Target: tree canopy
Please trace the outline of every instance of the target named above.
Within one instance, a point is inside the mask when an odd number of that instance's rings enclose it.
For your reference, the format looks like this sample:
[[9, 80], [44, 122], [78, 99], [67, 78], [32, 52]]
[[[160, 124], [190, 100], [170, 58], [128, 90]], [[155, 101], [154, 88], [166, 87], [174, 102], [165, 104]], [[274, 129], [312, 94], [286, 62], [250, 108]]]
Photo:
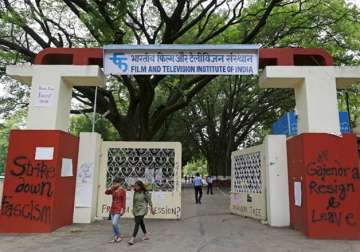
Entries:
[[0, 124], [0, 174], [1, 176], [4, 171], [7, 158], [7, 151], [9, 142], [8, 141], [9, 134], [11, 130], [23, 128], [25, 125], [25, 116], [26, 112], [23, 110], [19, 110], [9, 119], [1, 123]]
[[[226, 44], [257, 43], [264, 47], [322, 47], [331, 53], [337, 65], [357, 65], [360, 61], [360, 13], [357, 7], [347, 4], [345, 0], [186, 0], [130, 0], [0, 0], [0, 93], [6, 93], [0, 96], [0, 117], [8, 118], [28, 105], [29, 88], [9, 79], [5, 74], [5, 66], [9, 64], [30, 63], [41, 49], [52, 47], [101, 47], [106, 44]], [[226, 78], [214, 76], [116, 76], [109, 77], [105, 88], [99, 89], [98, 100], [98, 113], [107, 115], [99, 123], [98, 130], [102, 130], [106, 137], [127, 140], [180, 140], [186, 143], [186, 159], [191, 160], [192, 154], [207, 156], [209, 167], [214, 163], [210, 158], [215, 156], [208, 151], [212, 145], [214, 150], [227, 150], [222, 155], [229, 157], [229, 152], [243, 145], [259, 140], [273, 120], [283, 112], [294, 106], [291, 92], [274, 90], [258, 90], [256, 78]], [[73, 93], [75, 105], [71, 112], [80, 115], [89, 113], [94, 105], [95, 89], [88, 87], [75, 87]], [[349, 93], [353, 121], [359, 115], [359, 89], [356, 85]], [[89, 128], [89, 119], [79, 116], [73, 119], [72, 130], [77, 133], [81, 129]], [[339, 92], [340, 107], [344, 107], [344, 92]], [[206, 141], [200, 137], [209, 137], [209, 141]], [[226, 139], [226, 146], [220, 143]], [[228, 166], [223, 163], [214, 166]]]
[[[61, 1], [43, 0], [25, 0], [21, 1], [1, 0], [0, 5], [0, 62], [2, 73], [6, 64], [25, 62], [31, 62], [40, 50], [49, 47], [99, 47], [109, 43], [123, 44], [128, 43], [147, 44], [162, 43], [166, 44], [181, 43], [259, 43], [265, 46], [321, 46], [325, 41], [332, 53], [338, 53], [337, 58], [350, 57], [348, 50], [359, 48], [358, 10], [348, 7], [343, 0], [326, 1], [312, 0], [283, 1], [277, 0], [266, 1], [204, 0], [192, 1], [188, 0], [174, 1], [143, 0], [127, 1], [65, 0]], [[113, 125], [123, 140], [152, 140], [171, 114], [187, 106], [193, 97], [216, 77], [210, 76], [178, 77], [162, 76], [118, 76], [105, 88], [99, 91], [98, 112], [103, 114], [109, 110], [106, 117]], [[7, 113], [27, 102], [24, 96], [25, 90], [17, 85], [8, 85], [7, 90], [14, 95], [0, 101], [1, 113]], [[83, 104], [82, 112], [89, 112], [94, 102], [94, 88], [75, 87], [73, 97]], [[163, 96], [159, 99], [158, 93], [161, 88]]]

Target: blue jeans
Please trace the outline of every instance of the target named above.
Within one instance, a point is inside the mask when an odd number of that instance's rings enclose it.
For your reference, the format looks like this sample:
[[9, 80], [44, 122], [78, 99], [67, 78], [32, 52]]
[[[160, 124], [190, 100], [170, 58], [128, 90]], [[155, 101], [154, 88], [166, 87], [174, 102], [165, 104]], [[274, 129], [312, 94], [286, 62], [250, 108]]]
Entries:
[[120, 216], [121, 218], [120, 214], [111, 214], [112, 225], [113, 231], [114, 236], [119, 237], [120, 235], [120, 226], [119, 224], [120, 220]]

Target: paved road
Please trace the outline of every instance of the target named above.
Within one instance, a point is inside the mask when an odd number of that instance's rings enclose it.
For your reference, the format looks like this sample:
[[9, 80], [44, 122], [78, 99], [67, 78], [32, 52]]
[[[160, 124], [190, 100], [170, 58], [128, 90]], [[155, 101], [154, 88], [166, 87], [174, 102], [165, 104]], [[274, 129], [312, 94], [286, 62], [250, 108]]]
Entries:
[[[97, 251], [105, 252], [109, 251], [184, 252], [207, 252], [272, 251], [276, 252], [289, 251], [315, 251], [338, 252], [343, 251], [360, 252], [360, 241], [332, 241], [310, 240], [305, 237], [299, 232], [286, 228], [271, 228], [256, 221], [233, 215], [228, 212], [228, 196], [224, 192], [217, 190], [213, 196], [205, 196], [202, 205], [194, 205], [193, 191], [187, 187], [183, 192], [183, 218], [179, 221], [170, 221], [148, 220], [147, 225], [151, 235], [151, 241], [141, 241], [130, 247], [124, 242], [117, 244], [107, 244], [111, 234], [111, 227], [109, 221], [102, 221], [89, 225], [74, 225], [62, 228], [50, 234], [30, 235], [0, 235], [0, 251], [9, 252], [31, 251], [44, 252], [63, 251], [86, 252]], [[133, 227], [133, 220], [123, 220], [122, 230], [128, 235]]]

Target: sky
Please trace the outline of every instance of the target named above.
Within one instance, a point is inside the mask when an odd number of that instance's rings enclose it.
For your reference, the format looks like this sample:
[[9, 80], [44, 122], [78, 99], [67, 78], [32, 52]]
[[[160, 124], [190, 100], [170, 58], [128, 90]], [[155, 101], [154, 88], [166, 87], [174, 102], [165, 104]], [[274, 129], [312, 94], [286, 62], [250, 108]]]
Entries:
[[356, 5], [360, 7], [360, 0], [346, 0], [346, 2], [355, 4]]

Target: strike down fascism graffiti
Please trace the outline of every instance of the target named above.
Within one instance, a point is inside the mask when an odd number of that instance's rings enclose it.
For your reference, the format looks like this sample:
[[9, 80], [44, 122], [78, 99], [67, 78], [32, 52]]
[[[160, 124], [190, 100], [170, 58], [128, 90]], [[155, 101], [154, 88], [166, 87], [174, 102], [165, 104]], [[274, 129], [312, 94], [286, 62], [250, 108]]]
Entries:
[[[18, 156], [14, 158], [6, 179], [10, 179], [15, 186], [14, 192], [5, 191], [3, 197], [1, 209], [1, 215], [5, 216], [9, 218], [13, 217], [17, 217], [32, 221], [35, 221], [45, 223], [50, 223], [51, 219], [51, 211], [50, 202], [52, 199], [54, 194], [53, 185], [53, 179], [55, 176], [55, 167], [49, 166], [45, 161], [33, 162], [25, 156]], [[28, 198], [28, 201], [24, 200], [24, 196]], [[21, 202], [19, 201], [19, 197], [21, 197]]]
[[112, 181], [116, 176], [124, 179], [124, 185], [129, 191], [136, 180], [141, 180], [146, 184], [148, 189], [154, 191], [174, 191], [174, 170], [175, 166], [174, 162], [175, 154], [175, 149], [157, 148], [109, 148], [107, 154], [108, 158], [107, 165], [107, 186], [111, 185]]
[[261, 193], [262, 191], [261, 165], [261, 157], [260, 152], [256, 152], [252, 153], [240, 155], [234, 157], [234, 192], [239, 193]]

